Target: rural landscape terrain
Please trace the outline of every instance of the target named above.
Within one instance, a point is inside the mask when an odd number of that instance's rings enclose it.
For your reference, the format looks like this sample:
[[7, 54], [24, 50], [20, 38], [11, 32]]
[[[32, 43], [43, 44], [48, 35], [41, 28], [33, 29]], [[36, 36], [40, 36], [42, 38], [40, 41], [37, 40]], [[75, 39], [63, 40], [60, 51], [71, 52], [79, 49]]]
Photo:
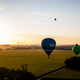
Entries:
[[[72, 44], [67, 50], [64, 45], [62, 46], [57, 46], [53, 52], [51, 54], [49, 60], [47, 55], [41, 47], [37, 45], [38, 46], [28, 46], [27, 44], [27, 48], [24, 44], [24, 46], [16, 45], [14, 46], [10, 45], [12, 46], [8, 45], [1, 45], [2, 52], [1, 50], [0, 53], [0, 67], [5, 67], [10, 69], [14, 68], [12, 69], [16, 69], [21, 68], [21, 65], [26, 64], [27, 64], [27, 70], [33, 74], [37, 77], [48, 72], [50, 72], [59, 68], [65, 66], [65, 61], [66, 59], [71, 57], [76, 56], [71, 49], [72, 48]], [[69, 78], [76, 79], [80, 79], [80, 72], [79, 70], [75, 70], [66, 68], [64, 68], [60, 70], [44, 76], [41, 78], [64, 78], [62, 79]], [[80, 55], [80, 54], [78, 55], [79, 57]], [[68, 46], [70, 45], [65, 45]]]

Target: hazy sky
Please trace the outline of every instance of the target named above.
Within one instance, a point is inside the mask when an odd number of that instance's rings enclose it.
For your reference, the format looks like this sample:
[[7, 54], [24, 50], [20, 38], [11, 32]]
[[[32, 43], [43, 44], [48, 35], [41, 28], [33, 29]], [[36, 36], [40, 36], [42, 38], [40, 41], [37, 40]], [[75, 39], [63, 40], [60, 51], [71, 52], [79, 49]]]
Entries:
[[[57, 44], [80, 44], [80, 0], [0, 0], [0, 44], [17, 44], [18, 41], [21, 44], [41, 44], [41, 41], [45, 38], [47, 37], [55, 39]], [[56, 16], [57, 20], [55, 21], [54, 19]]]

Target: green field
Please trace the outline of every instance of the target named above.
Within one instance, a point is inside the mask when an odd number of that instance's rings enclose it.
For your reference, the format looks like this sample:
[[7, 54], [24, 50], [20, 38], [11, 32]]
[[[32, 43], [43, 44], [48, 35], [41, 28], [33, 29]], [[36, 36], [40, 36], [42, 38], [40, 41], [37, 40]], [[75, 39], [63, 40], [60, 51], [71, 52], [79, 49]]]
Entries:
[[[50, 56], [49, 60], [45, 52], [41, 49], [31, 49], [29, 50], [12, 50], [4, 51], [0, 51], [0, 66], [3, 67], [5, 66], [7, 68], [12, 68], [16, 69], [21, 68], [19, 67], [23, 64], [28, 64], [28, 68], [27, 66], [28, 71], [33, 73], [34, 75], [38, 76], [45, 73], [59, 68], [63, 66], [65, 66], [64, 62], [66, 59], [67, 58], [74, 56], [76, 56], [72, 51], [68, 50], [54, 50]], [[44, 77], [53, 78], [58, 78], [56, 77], [62, 78], [67, 78], [65, 77], [73, 78], [71, 77], [76, 78], [80, 78], [79, 75], [80, 77], [80, 72], [78, 71], [71, 70], [64, 68], [66, 69], [63, 69], [59, 71], [53, 73], [46, 76]], [[78, 55], [79, 57], [80, 55], [80, 54]]]

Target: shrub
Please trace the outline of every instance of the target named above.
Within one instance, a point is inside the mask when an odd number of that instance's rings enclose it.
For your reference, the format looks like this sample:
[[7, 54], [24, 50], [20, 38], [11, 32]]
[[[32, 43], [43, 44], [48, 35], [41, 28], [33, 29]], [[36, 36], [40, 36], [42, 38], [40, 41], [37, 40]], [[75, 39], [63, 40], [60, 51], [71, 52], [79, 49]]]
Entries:
[[27, 66], [26, 68], [27, 64], [25, 64], [21, 66], [23, 68], [19, 69], [15, 70], [16, 69], [11, 69], [3, 67], [0, 67], [0, 80], [36, 80], [36, 77], [31, 73], [27, 71]]
[[65, 61], [66, 67], [69, 68], [80, 69], [80, 57], [76, 56], [78, 57], [74, 56], [72, 58], [71, 56], [68, 60], [68, 57]]

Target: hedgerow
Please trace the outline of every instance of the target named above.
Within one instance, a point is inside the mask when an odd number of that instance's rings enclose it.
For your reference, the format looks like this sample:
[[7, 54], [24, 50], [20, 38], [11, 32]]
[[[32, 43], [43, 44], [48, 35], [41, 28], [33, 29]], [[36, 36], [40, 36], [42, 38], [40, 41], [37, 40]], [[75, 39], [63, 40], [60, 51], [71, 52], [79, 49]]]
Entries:
[[21, 65], [21, 69], [16, 69], [18, 70], [6, 68], [4, 67], [0, 67], [0, 80], [36, 80], [35, 74], [34, 76], [31, 72], [29, 72], [27, 71], [27, 67], [26, 66], [28, 65], [24, 64], [25, 65]]

